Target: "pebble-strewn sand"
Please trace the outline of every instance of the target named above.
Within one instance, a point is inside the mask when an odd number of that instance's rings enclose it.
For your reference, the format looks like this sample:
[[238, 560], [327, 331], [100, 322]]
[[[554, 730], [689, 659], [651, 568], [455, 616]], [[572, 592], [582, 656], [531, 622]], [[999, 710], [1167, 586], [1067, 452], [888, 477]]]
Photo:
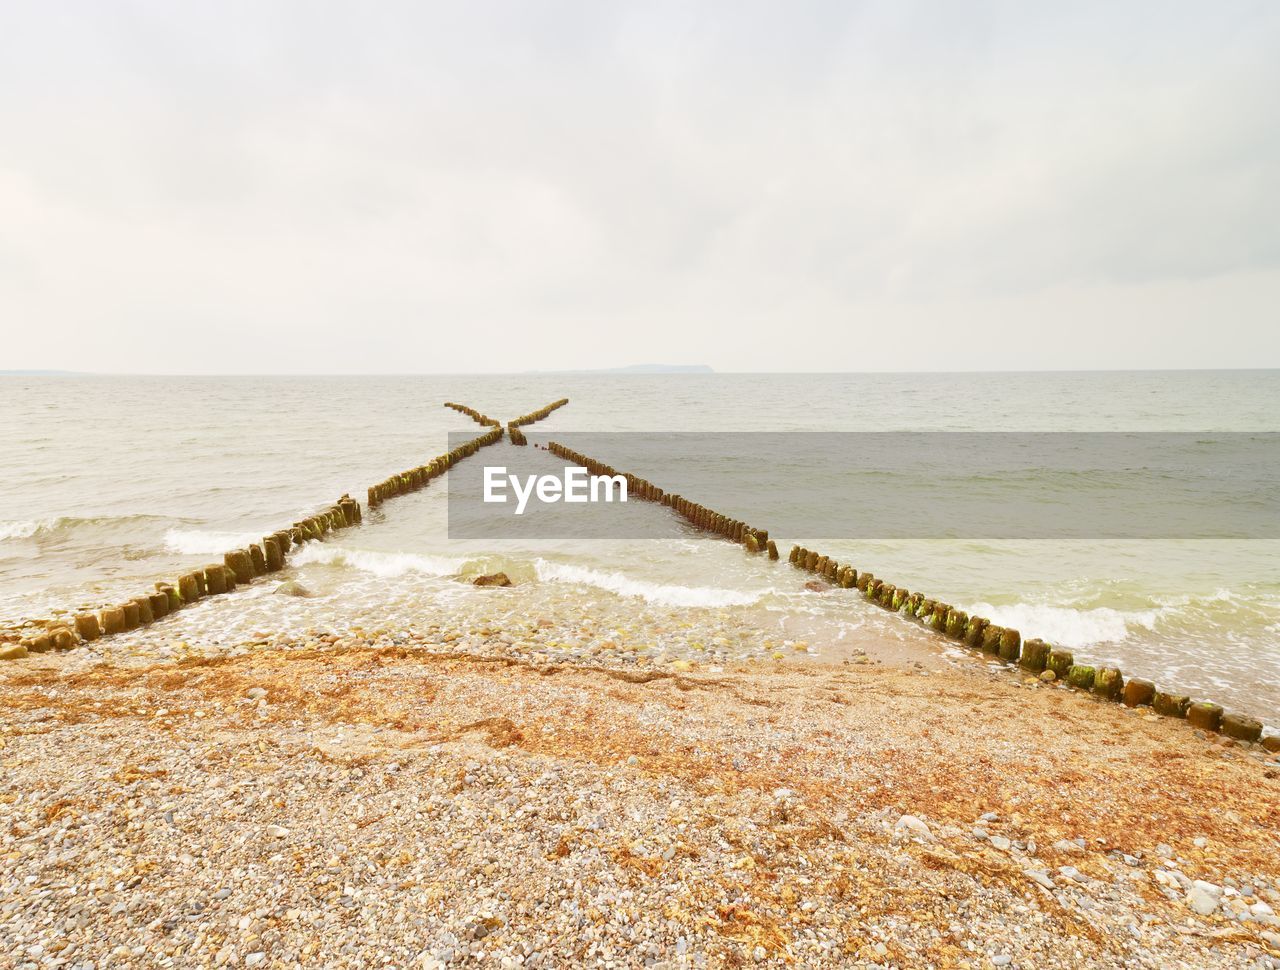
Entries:
[[0, 669], [0, 964], [17, 966], [302, 967], [519, 966], [1280, 967], [1280, 863], [1280, 766], [1263, 751], [1214, 742], [1186, 727], [964, 662], [727, 663], [717, 672], [690, 660], [637, 664], [611, 652], [556, 662], [495, 631], [469, 638], [436, 630], [413, 635], [291, 638], [292, 648], [258, 647], [161, 660], [108, 652], [106, 662], [46, 655]]

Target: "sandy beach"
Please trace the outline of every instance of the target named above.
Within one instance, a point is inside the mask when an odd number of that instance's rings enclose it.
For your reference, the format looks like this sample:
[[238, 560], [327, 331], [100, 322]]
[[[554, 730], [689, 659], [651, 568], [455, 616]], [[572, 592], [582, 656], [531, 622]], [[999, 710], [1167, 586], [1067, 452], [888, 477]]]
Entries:
[[[1186, 723], [1111, 704], [942, 651], [870, 650], [841, 664], [767, 660], [710, 668], [688, 659], [653, 663], [590, 655], [558, 660], [499, 630], [433, 630], [257, 639], [158, 661], [143, 651], [38, 656], [2, 669], [0, 957], [11, 966], [128, 967], [457, 966], [1280, 967], [1280, 870], [1276, 863], [1280, 763], [1261, 748], [1197, 734]], [[534, 623], [549, 640], [576, 632]]]

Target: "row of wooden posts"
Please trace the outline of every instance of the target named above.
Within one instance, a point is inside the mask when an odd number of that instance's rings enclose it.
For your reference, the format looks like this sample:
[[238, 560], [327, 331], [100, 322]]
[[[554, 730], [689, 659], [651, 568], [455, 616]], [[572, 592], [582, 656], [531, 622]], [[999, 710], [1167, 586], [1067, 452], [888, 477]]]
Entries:
[[696, 527], [743, 545], [749, 553], [766, 553], [771, 560], [777, 560], [779, 556], [776, 542], [769, 538], [768, 530], [758, 529], [740, 520], [724, 515], [677, 494], [667, 492], [647, 480], [629, 473], [621, 472], [611, 466], [570, 449], [556, 442], [550, 442], [546, 449], [561, 458], [586, 468], [591, 475], [620, 476], [626, 480], [628, 498], [633, 497], [662, 504], [672, 509]]
[[[96, 611], [79, 613], [70, 621], [59, 618], [36, 621], [23, 625], [42, 631], [32, 635], [0, 634], [0, 660], [18, 659], [32, 653], [70, 649], [82, 643], [145, 626], [203, 598], [226, 593], [283, 568], [291, 549], [309, 540], [319, 540], [332, 531], [361, 524], [363, 518], [360, 503], [346, 494], [335, 504], [243, 549], [229, 550], [221, 562], [178, 576], [176, 581], [163, 580], [154, 584], [154, 590]], [[450, 403], [446, 405], [468, 415], [490, 429], [485, 433], [422, 465], [384, 480], [368, 489], [368, 507], [374, 509], [390, 498], [418, 490], [453, 466], [456, 462], [501, 439], [503, 432], [502, 424], [465, 405]], [[512, 428], [537, 421], [568, 402], [567, 397], [514, 420]]]
[[815, 551], [794, 546], [788, 560], [795, 567], [819, 575], [834, 585], [858, 590], [873, 604], [901, 615], [962, 644], [1038, 675], [1051, 670], [1052, 678], [1103, 699], [1121, 702], [1131, 707], [1149, 706], [1159, 714], [1187, 719], [1193, 726], [1248, 742], [1260, 740], [1262, 723], [1249, 715], [1225, 712], [1221, 706], [1207, 701], [1194, 701], [1187, 695], [1158, 689], [1152, 681], [1136, 678], [1126, 681], [1120, 669], [1112, 666], [1097, 667], [1077, 662], [1072, 652], [1037, 639], [1022, 640], [1019, 630], [1004, 627], [919, 593], [889, 583]]
[[501, 422], [486, 415], [471, 407], [453, 402], [445, 402], [445, 406], [468, 416], [481, 425], [492, 427], [501, 427]]
[[[1249, 715], [1225, 711], [1219, 704], [1194, 700], [1188, 695], [1160, 689], [1150, 680], [1135, 678], [1126, 681], [1120, 668], [1109, 666], [1098, 667], [1076, 662], [1073, 652], [1037, 639], [1022, 640], [1020, 630], [1004, 627], [944, 603], [887, 582], [814, 551], [794, 545], [788, 558], [792, 566], [818, 575], [832, 585], [861, 592], [872, 603], [910, 619], [942, 635], [1029, 672], [1131, 707], [1150, 706], [1157, 714], [1186, 719], [1192, 726], [1247, 742], [1259, 742], [1263, 724]], [[546, 449], [563, 459], [587, 468], [592, 475], [621, 475], [628, 481], [628, 494], [669, 506], [697, 527], [742, 544], [750, 553], [767, 550], [770, 560], [778, 559], [777, 545], [768, 533], [661, 489], [644, 479], [624, 472], [552, 441]], [[1267, 738], [1266, 743], [1280, 747], [1280, 742]]]
[[32, 653], [72, 649], [80, 643], [94, 641], [103, 636], [127, 632], [148, 625], [205, 597], [227, 593], [260, 577], [283, 569], [291, 549], [307, 541], [321, 538], [332, 531], [357, 525], [362, 520], [359, 502], [344, 494], [334, 505], [265, 537], [260, 542], [224, 553], [223, 561], [179, 575], [174, 581], [164, 580], [156, 582], [152, 590], [98, 610], [78, 613], [69, 621], [58, 618], [36, 622], [44, 631], [22, 639], [17, 643], [0, 646], [0, 659], [17, 659]]
[[500, 440], [504, 431], [499, 424], [479, 436], [439, 456], [427, 463], [390, 477], [367, 489], [367, 501], [370, 509], [376, 508], [391, 498], [420, 490], [432, 480], [442, 475], [458, 461], [473, 454], [481, 448]]

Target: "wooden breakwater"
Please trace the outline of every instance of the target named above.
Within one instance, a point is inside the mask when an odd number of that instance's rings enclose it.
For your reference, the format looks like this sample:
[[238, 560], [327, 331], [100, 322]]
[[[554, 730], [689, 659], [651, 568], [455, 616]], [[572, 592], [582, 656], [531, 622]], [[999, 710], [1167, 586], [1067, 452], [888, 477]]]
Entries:
[[[358, 501], [344, 494], [337, 502], [246, 547], [227, 551], [221, 561], [155, 583], [153, 589], [101, 608], [58, 617], [28, 621], [11, 630], [0, 632], [0, 660], [19, 659], [34, 653], [71, 649], [82, 643], [142, 628], [207, 597], [226, 594], [283, 569], [291, 552], [309, 541], [320, 541], [333, 532], [362, 524], [364, 514]], [[419, 489], [464, 458], [501, 439], [504, 430], [496, 423], [490, 430], [423, 465], [387, 479], [368, 489], [370, 509], [393, 497]]]
[[[1103, 700], [1122, 703], [1130, 707], [1148, 706], [1158, 714], [1187, 720], [1192, 726], [1248, 743], [1263, 741], [1271, 750], [1280, 750], [1280, 738], [1261, 738], [1263, 724], [1248, 714], [1225, 711], [1221, 705], [1157, 686], [1150, 680], [1139, 678], [1126, 679], [1120, 668], [1079, 663], [1073, 652], [1036, 638], [1024, 641], [1019, 630], [998, 625], [946, 603], [889, 582], [829, 556], [793, 545], [787, 561], [794, 567], [818, 575], [829, 584], [861, 593], [868, 601], [1006, 665], [1017, 666], [1047, 682], [1057, 682]], [[616, 469], [555, 442], [548, 443], [547, 450], [598, 475], [621, 475], [628, 481], [628, 494], [669, 506], [696, 527], [743, 544], [749, 552], [767, 551], [771, 560], [778, 560], [777, 544], [765, 530], [754, 529], [744, 523], [665, 491], [640, 477]]]
[[501, 422], [486, 415], [471, 407], [453, 402], [446, 402], [444, 406], [452, 409], [468, 416], [478, 423], [485, 426], [494, 426], [501, 427]]
[[645, 479], [630, 473], [620, 471], [612, 466], [572, 450], [556, 442], [549, 442], [545, 449], [561, 458], [586, 468], [590, 474], [623, 478], [627, 483], [628, 498], [634, 497], [667, 506], [695, 527], [742, 545], [750, 553], [767, 553], [769, 558], [775, 560], [779, 558], [777, 546], [766, 530], [754, 527], [741, 520], [725, 515], [677, 494], [668, 492]]

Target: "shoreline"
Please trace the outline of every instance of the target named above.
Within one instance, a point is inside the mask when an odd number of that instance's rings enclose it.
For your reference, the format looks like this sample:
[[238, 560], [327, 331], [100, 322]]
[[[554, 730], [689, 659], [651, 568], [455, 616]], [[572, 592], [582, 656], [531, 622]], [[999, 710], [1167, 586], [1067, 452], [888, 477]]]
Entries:
[[612, 958], [616, 965], [1000, 966], [1146, 966], [1235, 967], [1280, 956], [1278, 836], [1280, 763], [1260, 749], [1189, 731], [1188, 725], [1059, 689], [1026, 689], [1019, 678], [935, 654], [935, 661], [727, 663], [717, 674], [696, 663], [659, 669], [610, 660], [549, 663], [420, 634], [418, 640], [322, 636], [287, 649], [262, 648], [155, 662], [136, 656], [69, 670], [58, 660], [1, 669], [6, 811], [0, 880], [10, 901], [0, 909], [16, 963], [34, 947], [107, 966], [152, 965], [167, 954], [178, 966], [362, 965], [376, 951], [399, 965], [587, 966]]

